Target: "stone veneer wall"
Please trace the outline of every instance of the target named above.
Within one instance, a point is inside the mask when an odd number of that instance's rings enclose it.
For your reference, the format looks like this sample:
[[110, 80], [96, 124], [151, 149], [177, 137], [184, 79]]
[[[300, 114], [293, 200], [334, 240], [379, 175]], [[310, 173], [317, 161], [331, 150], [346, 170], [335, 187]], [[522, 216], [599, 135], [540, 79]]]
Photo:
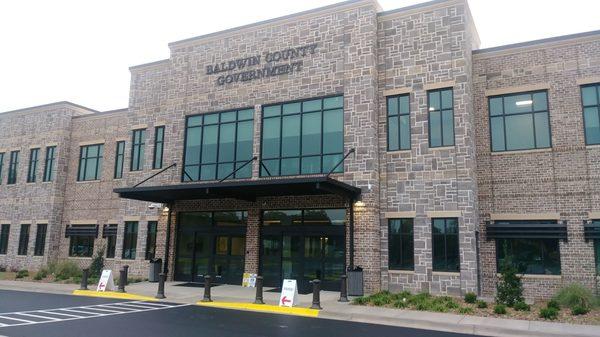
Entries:
[[[381, 15], [379, 19], [378, 40], [379, 92], [379, 155], [381, 175], [380, 203], [382, 288], [393, 290], [405, 289], [457, 295], [477, 289], [477, 278], [475, 229], [477, 222], [476, 205], [477, 186], [475, 178], [474, 129], [472, 108], [471, 49], [479, 43], [466, 2], [460, 1], [449, 1], [418, 9]], [[455, 147], [429, 148], [428, 131], [427, 91], [431, 89], [451, 87], [454, 93]], [[431, 220], [435, 217], [459, 217], [460, 273], [445, 273], [432, 271], [432, 259]], [[400, 271], [388, 270], [388, 218], [414, 217], [414, 228], [415, 266], [414, 271]], [[409, 94], [410, 100], [411, 150], [387, 151], [387, 124], [386, 95]]]
[[[561, 276], [524, 276], [525, 294], [529, 297], [549, 297], [557, 288], [572, 282], [579, 282], [595, 289], [596, 284], [593, 246], [591, 242], [585, 242], [583, 236], [583, 221], [588, 219], [589, 213], [600, 211], [600, 147], [585, 145], [580, 89], [580, 83], [600, 82], [600, 40], [597, 35], [585, 39], [581, 38], [525, 47], [478, 53], [474, 54], [474, 95], [476, 119], [481, 247], [482, 289], [484, 294], [491, 295], [495, 292], [496, 276], [496, 252], [495, 241], [485, 241], [485, 223], [494, 214], [514, 214], [533, 217], [538, 213], [555, 214], [558, 221], [567, 221], [568, 241], [560, 241]], [[547, 88], [552, 139], [552, 149], [498, 153], [490, 153], [489, 116], [486, 94], [512, 93]]]

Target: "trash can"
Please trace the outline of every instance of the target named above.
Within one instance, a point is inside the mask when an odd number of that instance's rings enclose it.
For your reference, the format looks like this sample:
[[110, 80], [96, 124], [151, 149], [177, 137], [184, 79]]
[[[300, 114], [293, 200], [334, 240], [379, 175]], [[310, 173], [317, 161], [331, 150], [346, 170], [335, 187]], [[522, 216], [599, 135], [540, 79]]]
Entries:
[[158, 282], [159, 280], [159, 275], [161, 271], [162, 264], [162, 260], [160, 258], [156, 259], [152, 259], [150, 260], [149, 273], [148, 278], [149, 282]]
[[353, 269], [348, 268], [347, 274], [347, 278], [348, 296], [364, 296], [363, 285], [364, 281], [363, 277], [363, 269], [358, 266]]

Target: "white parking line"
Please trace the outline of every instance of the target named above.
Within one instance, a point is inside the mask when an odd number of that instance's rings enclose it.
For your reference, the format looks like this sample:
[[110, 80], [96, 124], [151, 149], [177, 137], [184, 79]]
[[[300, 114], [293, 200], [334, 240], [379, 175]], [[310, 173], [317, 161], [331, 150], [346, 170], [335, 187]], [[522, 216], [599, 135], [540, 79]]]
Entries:
[[[125, 314], [161, 310], [189, 306], [190, 304], [147, 303], [142, 301], [135, 301], [131, 302], [122, 302], [74, 307], [60, 308], [39, 310], [15, 312], [10, 312], [0, 313], [0, 319], [7, 321], [9, 322], [0, 323], [0, 328], [6, 327], [30, 325], [68, 321], [92, 318], [111, 316]], [[43, 319], [45, 321], [31, 321], [23, 319], [11, 317], [6, 315], [21, 315]], [[49, 317], [46, 315], [54, 315], [65, 316], [65, 318], [57, 318]], [[90, 316], [83, 316], [72, 314], [70, 312], [84, 314]], [[102, 312], [90, 312], [93, 310], [104, 311]], [[7, 323], [13, 321], [16, 323]], [[70, 313], [64, 313], [65, 311]]]

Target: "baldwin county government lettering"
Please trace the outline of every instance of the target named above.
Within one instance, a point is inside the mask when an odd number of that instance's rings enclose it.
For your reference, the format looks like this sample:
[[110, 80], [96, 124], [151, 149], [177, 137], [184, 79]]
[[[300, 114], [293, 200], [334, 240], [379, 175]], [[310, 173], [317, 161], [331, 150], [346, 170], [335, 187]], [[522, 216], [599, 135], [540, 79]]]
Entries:
[[[238, 72], [218, 76], [216, 81], [217, 85], [222, 85], [237, 82], [242, 82], [286, 74], [291, 74], [300, 71], [303, 65], [303, 58], [315, 53], [318, 44], [316, 43], [303, 46], [290, 48], [279, 51], [271, 52], [267, 52], [263, 55], [259, 55], [236, 59], [206, 66], [206, 75], [211, 75], [234, 71], [238, 70]], [[262, 61], [268, 63], [261, 68], [246, 70], [247, 68], [261, 65]], [[288, 62], [284, 64], [273, 64], [284, 61]]]

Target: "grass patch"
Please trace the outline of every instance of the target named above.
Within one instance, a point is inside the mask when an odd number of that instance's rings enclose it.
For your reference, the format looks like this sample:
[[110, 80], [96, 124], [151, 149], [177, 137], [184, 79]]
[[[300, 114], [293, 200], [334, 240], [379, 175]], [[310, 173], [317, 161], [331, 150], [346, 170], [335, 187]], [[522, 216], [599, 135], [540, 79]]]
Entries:
[[559, 309], [558, 309], [554, 307], [545, 307], [547, 308], [543, 308], [540, 310], [539, 317], [545, 319], [550, 320], [554, 320], [558, 317]]
[[502, 304], [496, 304], [494, 307], [494, 313], [496, 314], [503, 315], [507, 313], [506, 305]]
[[469, 292], [465, 294], [464, 299], [465, 302], [468, 303], [472, 304], [476, 302], [477, 298], [477, 296], [476, 294], [472, 292]]

